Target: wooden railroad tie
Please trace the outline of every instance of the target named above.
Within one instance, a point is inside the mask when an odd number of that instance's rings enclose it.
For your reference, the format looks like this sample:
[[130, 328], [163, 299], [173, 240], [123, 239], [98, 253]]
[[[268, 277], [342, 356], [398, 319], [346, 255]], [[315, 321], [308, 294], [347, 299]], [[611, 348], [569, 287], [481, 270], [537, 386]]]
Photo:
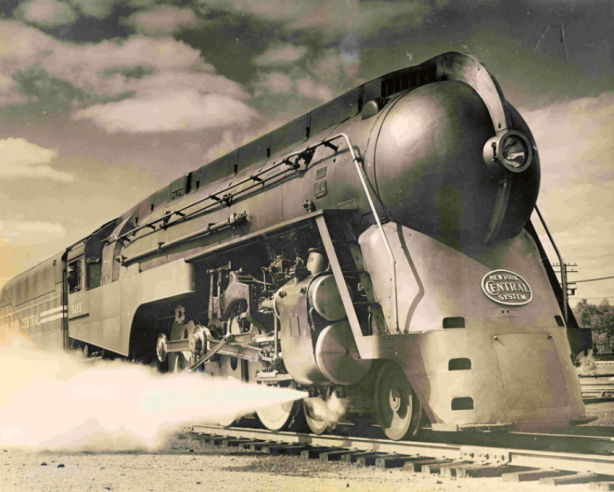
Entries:
[[610, 477], [589, 472], [583, 472], [581, 473], [574, 473], [574, 474], [556, 477], [541, 478], [539, 481], [540, 484], [551, 485], [583, 484], [588, 483], [608, 480]]

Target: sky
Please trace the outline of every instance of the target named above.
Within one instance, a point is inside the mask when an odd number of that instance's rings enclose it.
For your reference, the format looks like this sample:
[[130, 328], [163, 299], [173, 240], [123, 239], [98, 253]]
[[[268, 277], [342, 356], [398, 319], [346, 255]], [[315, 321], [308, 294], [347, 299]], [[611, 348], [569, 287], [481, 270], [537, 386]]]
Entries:
[[[610, 0], [24, 0], [0, 1], [0, 287], [13, 276], [58, 252], [118, 216], [168, 182], [367, 81], [397, 69], [418, 64], [445, 51], [460, 51], [477, 57], [496, 76], [508, 101], [520, 111], [535, 135], [541, 158], [542, 182], [538, 203], [566, 263], [576, 263], [570, 281], [614, 276], [614, 3]], [[597, 304], [605, 297], [614, 303], [614, 279], [579, 283], [571, 305], [583, 298]]]

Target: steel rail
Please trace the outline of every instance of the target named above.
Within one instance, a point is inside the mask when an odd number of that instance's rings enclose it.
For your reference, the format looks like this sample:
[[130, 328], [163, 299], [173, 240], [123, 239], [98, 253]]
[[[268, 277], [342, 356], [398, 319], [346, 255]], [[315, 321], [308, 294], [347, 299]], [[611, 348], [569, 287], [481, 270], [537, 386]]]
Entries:
[[284, 432], [274, 432], [260, 429], [244, 428], [228, 428], [205, 425], [197, 425], [192, 428], [193, 433], [202, 434], [220, 435], [235, 438], [244, 438], [265, 441], [293, 444], [303, 444], [313, 446], [348, 448], [361, 451], [375, 451], [394, 454], [418, 455], [444, 459], [450, 459], [459, 460], [461, 456], [460, 445], [441, 443], [425, 443], [409, 441], [400, 442], [381, 439], [372, 439], [355, 437]]
[[274, 432], [258, 429], [236, 428], [227, 428], [209, 425], [197, 425], [190, 428], [194, 433], [271, 442], [338, 448], [360, 451], [370, 451], [401, 455], [426, 457], [445, 460], [461, 461], [478, 465], [505, 465], [536, 468], [547, 468], [575, 472], [584, 472], [588, 471], [598, 474], [614, 476], [614, 457], [599, 455], [505, 448], [456, 444], [409, 441], [397, 441], [339, 436], [307, 434], [284, 432]]

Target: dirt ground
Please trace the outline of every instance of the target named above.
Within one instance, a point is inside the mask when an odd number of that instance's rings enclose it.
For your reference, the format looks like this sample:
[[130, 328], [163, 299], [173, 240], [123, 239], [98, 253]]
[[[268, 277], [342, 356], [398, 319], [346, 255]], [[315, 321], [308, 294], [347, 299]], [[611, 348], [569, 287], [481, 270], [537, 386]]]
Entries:
[[[155, 452], [136, 451], [126, 452], [85, 452], [35, 451], [27, 449], [0, 448], [0, 492], [57, 492], [76, 491], [90, 492], [121, 491], [128, 492], [275, 491], [329, 491], [460, 492], [489, 492], [493, 490], [504, 492], [543, 492], [554, 489], [536, 483], [522, 484], [505, 482], [497, 478], [461, 479], [415, 474], [399, 469], [385, 470], [342, 463], [325, 463], [318, 460], [305, 460], [295, 457], [280, 457], [204, 444], [175, 436], [168, 439], [162, 450]], [[587, 405], [587, 415], [600, 418], [592, 425], [614, 426], [614, 402]], [[556, 488], [563, 491], [588, 490], [588, 485], [570, 485]]]
[[18, 450], [14, 449], [0, 450], [1, 492], [28, 491], [47, 492], [88, 491], [162, 492], [175, 491], [187, 492], [216, 491], [342, 491], [426, 491], [489, 492], [493, 490], [511, 492], [521, 489], [527, 492], [545, 492], [545, 488], [536, 484], [522, 485], [504, 482], [500, 479], [460, 479], [409, 473], [400, 469], [384, 470], [341, 463], [325, 463], [318, 460], [303, 460], [296, 457], [279, 457], [200, 444], [189, 440], [180, 440], [175, 437], [169, 440], [165, 450], [155, 453], [140, 452], [108, 453], [76, 453]]
[[[461, 479], [415, 474], [399, 469], [385, 470], [342, 463], [325, 463], [318, 460], [305, 460], [295, 457], [278, 457], [230, 448], [218, 447], [174, 436], [169, 438], [162, 450], [155, 452], [82, 452], [36, 451], [12, 448], [0, 449], [0, 492], [17, 492], [28, 491], [45, 492], [88, 491], [160, 492], [179, 491], [183, 492], [220, 491], [332, 491], [457, 492], [489, 492], [493, 490], [504, 492], [544, 492], [554, 489], [536, 483], [522, 484], [505, 482], [497, 478]], [[613, 426], [614, 402], [587, 405], [587, 414], [600, 417], [593, 425]], [[563, 491], [588, 490], [588, 485], [571, 485], [556, 488]]]

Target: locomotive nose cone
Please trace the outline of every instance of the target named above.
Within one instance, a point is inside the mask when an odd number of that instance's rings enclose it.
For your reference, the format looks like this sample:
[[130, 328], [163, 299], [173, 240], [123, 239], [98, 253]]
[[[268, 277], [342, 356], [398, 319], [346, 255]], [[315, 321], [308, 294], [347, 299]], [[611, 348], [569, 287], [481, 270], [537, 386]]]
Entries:
[[[427, 234], [447, 238], [458, 244], [473, 243], [486, 243], [496, 237], [498, 241], [512, 237], [519, 233], [527, 222], [536, 200], [539, 184], [539, 166], [532, 154], [532, 137], [515, 111], [510, 107], [514, 128], [518, 122], [518, 131], [510, 130], [496, 137], [491, 117], [481, 97], [468, 85], [455, 81], [445, 81], [425, 85], [406, 94], [393, 102], [385, 117], [373, 155], [373, 172], [380, 198], [392, 220]], [[486, 143], [497, 138], [499, 157], [505, 165], [487, 165], [485, 159]], [[506, 210], [513, 201], [516, 215], [506, 215]]]

